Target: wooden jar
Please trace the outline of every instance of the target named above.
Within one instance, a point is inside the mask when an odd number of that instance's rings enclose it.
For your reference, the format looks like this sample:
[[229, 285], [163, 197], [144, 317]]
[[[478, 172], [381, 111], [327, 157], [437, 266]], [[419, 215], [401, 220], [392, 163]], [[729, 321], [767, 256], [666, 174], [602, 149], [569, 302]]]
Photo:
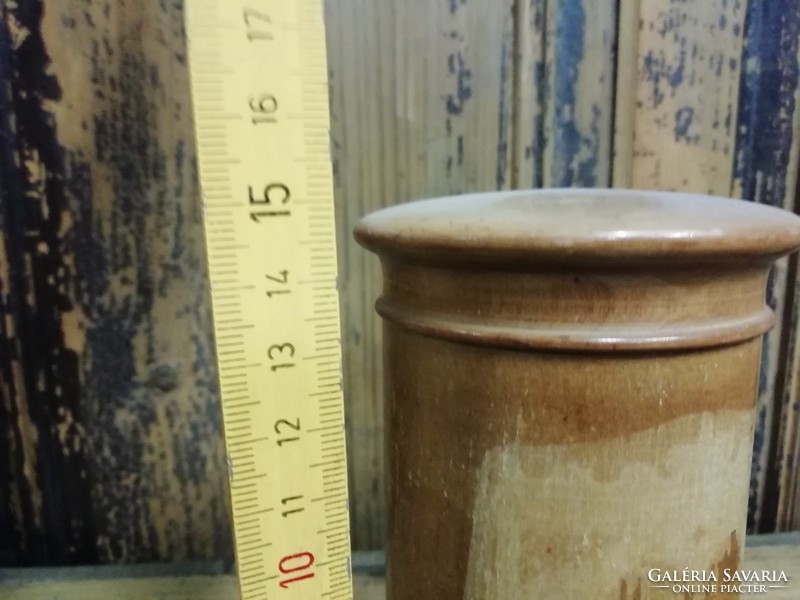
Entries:
[[[774, 319], [764, 300], [769, 264], [800, 244], [800, 217], [749, 202], [683, 194], [611, 190], [549, 190], [470, 195], [404, 204], [367, 216], [355, 230], [357, 241], [382, 257], [385, 288], [376, 308], [384, 319], [385, 384], [389, 530], [388, 577], [389, 600], [618, 600], [677, 597], [647, 578], [651, 570], [735, 571], [743, 549], [761, 338]], [[738, 594], [700, 593], [680, 598], [736, 598]]]

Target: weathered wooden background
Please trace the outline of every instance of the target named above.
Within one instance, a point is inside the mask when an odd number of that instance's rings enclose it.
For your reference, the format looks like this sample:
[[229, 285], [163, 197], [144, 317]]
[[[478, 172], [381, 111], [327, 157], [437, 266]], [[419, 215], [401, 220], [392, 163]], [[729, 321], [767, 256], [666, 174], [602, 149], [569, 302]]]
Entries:
[[[225, 476], [206, 286], [181, 2], [164, 0], [1, 0], [0, 39], [0, 308], [0, 565], [11, 565], [231, 558]], [[746, 198], [795, 210], [800, 126], [798, 79], [800, 4], [791, 0], [327, 0], [326, 9], [331, 85], [332, 142], [340, 239], [343, 328], [354, 544], [357, 549], [381, 548], [384, 536], [379, 324], [371, 309], [378, 282], [378, 263], [352, 243], [349, 232], [360, 215], [382, 206], [435, 194], [541, 186], [614, 186], [691, 190]], [[751, 494], [750, 527], [761, 532], [800, 527], [800, 441], [797, 264], [793, 259], [775, 268], [768, 295], [782, 322], [765, 340]]]

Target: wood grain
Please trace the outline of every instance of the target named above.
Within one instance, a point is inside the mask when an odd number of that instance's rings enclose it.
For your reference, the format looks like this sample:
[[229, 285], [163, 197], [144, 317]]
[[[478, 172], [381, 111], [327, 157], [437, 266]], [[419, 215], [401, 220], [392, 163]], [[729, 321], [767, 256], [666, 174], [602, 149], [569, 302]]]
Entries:
[[616, 35], [617, 18], [615, 1], [589, 2], [581, 0], [526, 0], [517, 3], [515, 19], [514, 106], [514, 131], [513, 188], [566, 187], [606, 187], [610, 181]]
[[347, 0], [328, 7], [329, 61], [331, 65], [333, 149], [341, 250], [340, 273], [343, 303], [343, 330], [354, 543], [357, 548], [381, 547], [384, 537], [382, 404], [379, 325], [371, 306], [378, 287], [378, 265], [353, 245], [349, 233], [359, 216], [381, 207], [422, 197], [514, 187], [608, 185], [610, 174], [614, 44], [616, 21], [613, 2], [596, 3], [570, 0], [548, 3], [538, 0], [490, 2], [399, 3]]
[[[738, 155], [737, 174], [746, 196], [791, 210], [798, 211], [797, 195], [798, 151], [800, 147], [800, 90], [798, 86], [800, 6], [791, 2], [779, 2], [752, 7], [749, 19], [747, 53], [753, 58], [746, 63], [744, 98], [749, 109], [739, 111], [749, 119], [741, 135], [749, 142]], [[797, 402], [800, 383], [800, 349], [797, 342], [799, 312], [797, 286], [797, 258], [793, 257], [788, 261], [781, 261], [773, 278], [775, 283], [769, 300], [784, 310], [784, 318], [780, 329], [773, 334], [781, 343], [772, 350], [768, 367], [776, 374], [775, 395], [772, 404], [763, 408], [764, 432], [754, 451], [754, 464], [760, 476], [754, 479], [758, 486], [755, 490], [761, 492], [751, 504], [751, 511], [761, 531], [800, 529], [800, 497], [798, 493], [798, 465], [800, 461], [800, 414]]]
[[511, 1], [392, 2], [388, 0], [344, 0], [328, 5], [327, 21], [329, 62], [331, 74], [332, 141], [340, 251], [340, 284], [342, 300], [345, 396], [347, 400], [348, 439], [353, 540], [357, 549], [382, 548], [385, 532], [383, 485], [383, 421], [379, 323], [372, 308], [379, 281], [379, 264], [354, 245], [350, 232], [360, 216], [380, 207], [427, 196], [509, 187], [511, 168], [513, 14]]
[[[798, 139], [798, 33], [800, 29], [800, 7], [795, 1], [780, 2], [750, 2], [747, 11], [742, 81], [739, 106], [735, 161], [731, 190], [731, 195], [795, 211]], [[786, 528], [790, 521], [791, 489], [796, 470], [796, 455], [793, 450], [796, 418], [795, 403], [797, 382], [794, 376], [798, 360], [796, 343], [797, 307], [795, 300], [796, 260], [796, 256], [778, 262], [771, 273], [766, 302], [783, 318], [764, 340], [752, 469], [749, 523], [751, 530], [766, 531]]]
[[548, 16], [545, 0], [525, 0], [516, 2], [516, 12], [514, 18], [515, 32], [513, 119], [513, 139], [512, 188], [542, 188], [544, 177], [545, 131], [545, 116], [547, 80], [546, 49], [546, 27]]
[[[645, 0], [629, 5], [632, 0], [623, 0], [620, 9], [626, 28], [638, 25], [638, 36], [629, 32], [620, 41], [620, 57], [635, 58], [635, 64], [621, 64], [618, 92], [620, 99], [630, 92], [624, 86], [633, 81], [636, 91], [635, 100], [632, 117], [620, 115], [622, 119], [631, 118], [632, 127], [617, 127], [617, 145], [630, 144], [631, 150], [621, 152], [620, 159], [628, 153], [631, 157], [631, 165], [616, 165], [620, 185], [635, 187], [690, 191], [725, 195], [729, 192], [732, 172], [746, 2], [721, 0], [690, 0], [686, 2], [665, 2], [658, 0]], [[623, 130], [633, 139], [621, 140]], [[635, 77], [623, 72], [633, 68]], [[633, 15], [638, 3], [638, 17]]]
[[2, 218], [3, 240], [0, 262], [3, 313], [0, 424], [6, 449], [0, 482], [0, 522], [7, 542], [1, 545], [0, 561], [20, 564], [32, 560], [75, 561], [93, 556], [91, 512], [86, 470], [89, 458], [80, 426], [81, 399], [77, 385], [78, 373], [77, 356], [61, 327], [61, 313], [69, 301], [67, 290], [69, 282], [63, 241], [60, 236], [67, 193], [61, 177], [66, 166], [55, 140], [56, 132], [43, 103], [59, 98], [61, 90], [56, 79], [48, 72], [44, 42], [38, 30], [40, 6], [2, 6], [2, 80], [15, 82], [14, 87], [4, 87], [2, 97], [3, 160], [2, 169]]
[[5, 563], [25, 564], [212, 558], [229, 555], [228, 509], [206, 282], [200, 211], [195, 169], [181, 5], [133, 0], [123, 3], [69, 1], [46, 4], [34, 0], [5, 4], [6, 80], [12, 82], [4, 143], [16, 163], [7, 166], [3, 218], [7, 225], [2, 266], [5, 313], [2, 435], [12, 437], [11, 474], [12, 512], [3, 517], [19, 543], [3, 544]]
[[[0, 435], [8, 452], [0, 460], [0, 565], [230, 557], [225, 477], [195, 176], [181, 2], [6, 0], [0, 10], [0, 76], [7, 84], [0, 94], [0, 232]], [[797, 4], [789, 0], [619, 0], [444, 0], [440, 1], [341, 0], [326, 3], [342, 301], [353, 530], [356, 548], [384, 546], [382, 402], [379, 322], [371, 308], [379, 277], [378, 264], [352, 243], [351, 227], [366, 211], [420, 197], [500, 188], [607, 184], [612, 169], [614, 185], [709, 191], [793, 208], [798, 160]], [[770, 302], [786, 319], [765, 342], [751, 506], [751, 528], [800, 528], [798, 374], [796, 264], [783, 262], [772, 276]]]
[[615, 0], [558, 0], [547, 2], [546, 43], [546, 86], [543, 167], [543, 187], [606, 187], [610, 184], [611, 166], [611, 124], [613, 119], [614, 73], [617, 16]]
[[797, 329], [800, 324], [800, 307], [797, 302], [800, 297], [797, 276], [797, 259], [789, 262], [787, 296], [791, 295], [791, 311], [786, 311], [783, 326], [784, 339], [787, 350], [785, 357], [786, 377], [780, 398], [780, 418], [778, 422], [779, 433], [776, 448], [769, 457], [774, 461], [769, 473], [773, 476], [765, 481], [765, 499], [773, 502], [775, 520], [761, 525], [765, 530], [772, 524], [775, 531], [800, 531], [800, 352]]
[[621, 0], [618, 5], [617, 59], [615, 67], [616, 83], [614, 111], [612, 181], [614, 187], [631, 188], [633, 183], [633, 162], [640, 55], [639, 50], [640, 20], [641, 0]]

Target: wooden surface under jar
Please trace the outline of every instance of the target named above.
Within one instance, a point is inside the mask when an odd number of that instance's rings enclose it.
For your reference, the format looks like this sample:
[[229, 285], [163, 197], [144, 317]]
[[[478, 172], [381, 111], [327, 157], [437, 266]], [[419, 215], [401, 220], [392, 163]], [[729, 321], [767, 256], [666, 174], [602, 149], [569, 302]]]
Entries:
[[[236, 576], [221, 573], [220, 565], [189, 563], [181, 565], [155, 565], [61, 569], [0, 569], [0, 598], [7, 600], [83, 600], [87, 598], [113, 598], [117, 600], [235, 600], [238, 594]], [[800, 569], [800, 536], [793, 534], [748, 537], [745, 555], [745, 568], [753, 570], [784, 570], [791, 579]], [[356, 553], [353, 558], [354, 600], [386, 600], [383, 572], [383, 557], [378, 553]], [[797, 584], [792, 580], [787, 588], [770, 590], [769, 600], [797, 600]], [[744, 594], [744, 598], [764, 598], [763, 594]]]

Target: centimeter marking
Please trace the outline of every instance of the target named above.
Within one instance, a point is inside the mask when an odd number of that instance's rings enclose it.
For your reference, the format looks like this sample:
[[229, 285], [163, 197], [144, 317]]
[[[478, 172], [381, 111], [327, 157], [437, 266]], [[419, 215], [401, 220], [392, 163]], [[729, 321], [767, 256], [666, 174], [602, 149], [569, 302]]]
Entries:
[[321, 0], [193, 0], [185, 5], [197, 145], [226, 445], [228, 456], [239, 583], [242, 599], [309, 599], [352, 600], [344, 428], [334, 219], [328, 137], [327, 70]]

